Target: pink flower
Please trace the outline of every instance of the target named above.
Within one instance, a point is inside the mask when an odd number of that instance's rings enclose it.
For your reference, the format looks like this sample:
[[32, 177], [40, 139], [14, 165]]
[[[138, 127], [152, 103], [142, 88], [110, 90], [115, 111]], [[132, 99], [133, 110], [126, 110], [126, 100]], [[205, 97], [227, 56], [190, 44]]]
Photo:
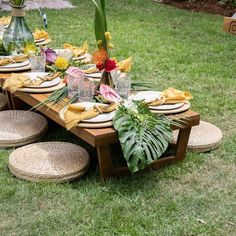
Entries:
[[46, 56], [46, 60], [48, 64], [53, 64], [55, 61], [57, 57], [57, 55], [55, 51], [49, 48], [45, 49], [43, 49], [44, 52]]
[[111, 87], [107, 85], [101, 84], [100, 87], [99, 91], [100, 93], [107, 101], [112, 102], [118, 102], [122, 99]]
[[70, 76], [70, 75], [76, 77], [80, 78], [84, 78], [84, 74], [85, 75], [83, 71], [80, 69], [76, 67], [70, 66], [72, 67], [70, 67], [66, 70], [66, 74]]

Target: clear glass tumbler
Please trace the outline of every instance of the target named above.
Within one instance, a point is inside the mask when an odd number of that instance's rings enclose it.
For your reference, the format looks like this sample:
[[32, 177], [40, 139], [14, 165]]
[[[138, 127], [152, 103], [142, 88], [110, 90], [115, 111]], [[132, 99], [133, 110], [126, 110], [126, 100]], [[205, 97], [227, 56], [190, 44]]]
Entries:
[[83, 84], [84, 80], [84, 76], [83, 74], [79, 75], [75, 75], [68, 73], [67, 74], [67, 79], [68, 93], [68, 97], [71, 98], [77, 96], [78, 96], [78, 88]]
[[94, 97], [95, 85], [93, 80], [90, 80], [86, 78], [82, 84], [78, 88], [78, 97], [80, 102], [92, 102]]
[[130, 74], [122, 74], [121, 76], [117, 78], [116, 82], [115, 87], [116, 92], [123, 98], [127, 98], [130, 94], [131, 88], [131, 78]]
[[45, 72], [46, 61], [46, 57], [44, 53], [43, 55], [33, 55], [30, 57], [31, 67], [31, 71], [34, 72]]

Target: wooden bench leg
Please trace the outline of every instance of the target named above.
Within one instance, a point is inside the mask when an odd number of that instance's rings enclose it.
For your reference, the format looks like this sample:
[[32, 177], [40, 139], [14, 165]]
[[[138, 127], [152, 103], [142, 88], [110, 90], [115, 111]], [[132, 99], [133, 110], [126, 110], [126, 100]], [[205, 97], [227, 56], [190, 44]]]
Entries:
[[111, 153], [110, 146], [108, 145], [104, 146], [98, 146], [97, 149], [98, 159], [100, 174], [101, 176], [104, 180], [110, 177], [114, 176], [114, 170], [111, 157]]
[[14, 100], [11, 93], [9, 91], [5, 90], [5, 94], [7, 98], [8, 108], [11, 110], [15, 110], [14, 101]]
[[175, 157], [176, 155], [176, 160], [183, 160], [185, 158], [186, 154], [187, 147], [191, 131], [191, 127], [183, 129], [181, 129], [179, 131], [178, 137], [177, 141], [176, 150]]

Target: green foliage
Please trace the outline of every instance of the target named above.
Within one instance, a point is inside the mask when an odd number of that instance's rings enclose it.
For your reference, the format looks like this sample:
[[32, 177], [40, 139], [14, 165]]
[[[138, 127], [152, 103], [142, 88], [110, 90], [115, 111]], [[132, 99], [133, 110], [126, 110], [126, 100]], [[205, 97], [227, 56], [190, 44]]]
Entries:
[[107, 48], [107, 43], [105, 35], [105, 33], [107, 30], [106, 14], [105, 11], [105, 0], [100, 0], [100, 3], [98, 3], [94, 0], [92, 0], [95, 6], [95, 13], [94, 26], [96, 39], [97, 41], [101, 40], [102, 42], [102, 46], [105, 48]]
[[[235, 225], [236, 219], [235, 208], [236, 150], [235, 146], [236, 140], [236, 104], [235, 100], [236, 94], [236, 67], [234, 66], [236, 53], [235, 36], [222, 32], [222, 16], [202, 13], [194, 13], [155, 3], [149, 0], [135, 0], [121, 1], [109, 0], [106, 5], [109, 28], [113, 33], [115, 47], [114, 54], [119, 58], [133, 56], [135, 64], [132, 70], [132, 80], [139, 80], [151, 82], [153, 88], [160, 90], [173, 86], [182, 90], [190, 90], [195, 97], [191, 103], [192, 109], [200, 112], [202, 120], [212, 123], [221, 128], [224, 134], [223, 144], [213, 152], [197, 154], [199, 153], [187, 152], [186, 160], [158, 171], [154, 171], [119, 179], [112, 179], [104, 183], [100, 180], [98, 168], [91, 154], [91, 166], [89, 172], [82, 178], [67, 184], [35, 183], [19, 180], [11, 175], [7, 167], [9, 154], [13, 149], [0, 149], [0, 215], [1, 221], [0, 228], [1, 236], [18, 235], [105, 235], [149, 236], [164, 235], [178, 236], [183, 235], [219, 235], [230, 236], [235, 235]], [[71, 9], [55, 10], [45, 9], [50, 24], [47, 30], [54, 40], [49, 47], [58, 48], [65, 42], [80, 45], [87, 39], [93, 52], [95, 48], [92, 15], [91, 10], [93, 6], [90, 1], [80, 0], [72, 0], [73, 4], [78, 7]], [[65, 141], [83, 145], [83, 142], [68, 131], [50, 122], [48, 135], [41, 141]], [[42, 27], [37, 11], [27, 11], [26, 18], [32, 30], [38, 27]], [[113, 145], [113, 159], [120, 159]], [[8, 12], [0, 11], [1, 16], [9, 14]], [[93, 153], [94, 149], [86, 148]]]
[[150, 164], [159, 158], [166, 150], [168, 146], [172, 139], [172, 131], [170, 127], [170, 121], [166, 117], [162, 116], [157, 116], [151, 113], [146, 104], [140, 102], [136, 102], [131, 104], [132, 108], [128, 108], [124, 105], [121, 105], [118, 110], [113, 120], [114, 126], [118, 132], [119, 138], [125, 159], [130, 170], [133, 173], [143, 169]]
[[218, 0], [219, 4], [229, 4], [233, 6], [236, 6], [236, 0]]
[[0, 41], [0, 56], [3, 56], [8, 55], [8, 54], [5, 49], [3, 45], [3, 42], [1, 38]]
[[24, 6], [25, 0], [10, 0], [10, 4], [15, 7], [19, 7]]

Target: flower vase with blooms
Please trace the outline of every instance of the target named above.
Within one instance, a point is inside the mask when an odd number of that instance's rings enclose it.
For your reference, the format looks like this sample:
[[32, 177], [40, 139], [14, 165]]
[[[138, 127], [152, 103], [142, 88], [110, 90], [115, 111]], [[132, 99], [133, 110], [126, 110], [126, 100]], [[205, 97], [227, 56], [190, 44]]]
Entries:
[[10, 0], [10, 4], [12, 8], [11, 17], [11, 21], [7, 29], [4, 33], [3, 38], [3, 43], [4, 47], [7, 52], [7, 53], [15, 55], [16, 54], [21, 54], [24, 48], [29, 45], [33, 45], [34, 44], [34, 40], [33, 35], [26, 23], [25, 19], [25, 15], [24, 6], [25, 0]]
[[114, 47], [112, 43], [111, 42], [111, 33], [107, 31], [107, 25], [105, 7], [105, 0], [100, 0], [100, 2], [99, 3], [94, 0], [92, 0], [96, 8], [95, 13], [94, 28], [95, 26], [95, 34], [97, 42], [98, 49], [93, 55], [93, 61], [96, 65], [100, 72], [101, 70], [102, 72], [102, 77], [100, 83], [101, 84], [109, 85], [109, 86], [113, 87], [113, 83], [112, 79], [111, 72], [117, 68], [117, 65], [116, 60], [111, 58], [110, 55], [110, 50]]

